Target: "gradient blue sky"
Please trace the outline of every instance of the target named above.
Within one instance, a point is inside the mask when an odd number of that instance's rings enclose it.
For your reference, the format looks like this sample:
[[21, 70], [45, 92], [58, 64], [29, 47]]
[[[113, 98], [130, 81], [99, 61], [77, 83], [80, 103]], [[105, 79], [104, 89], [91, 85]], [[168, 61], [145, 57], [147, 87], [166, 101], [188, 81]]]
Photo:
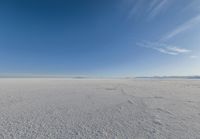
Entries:
[[18, 0], [12, 1], [8, 0], [0, 2], [0, 75], [7, 75], [21, 74], [34, 75], [78, 75], [101, 76], [141, 76], [164, 75], [200, 75], [200, 0], [64, 0]]

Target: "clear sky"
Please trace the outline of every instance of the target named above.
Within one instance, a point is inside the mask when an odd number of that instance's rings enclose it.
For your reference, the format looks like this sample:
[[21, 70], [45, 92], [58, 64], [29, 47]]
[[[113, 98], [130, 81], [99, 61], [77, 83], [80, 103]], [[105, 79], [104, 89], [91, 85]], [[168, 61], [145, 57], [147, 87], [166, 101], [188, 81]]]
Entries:
[[200, 75], [200, 0], [12, 0], [0, 0], [0, 75], [24, 74], [37, 75], [78, 75], [101, 76], [141, 76], [164, 75]]

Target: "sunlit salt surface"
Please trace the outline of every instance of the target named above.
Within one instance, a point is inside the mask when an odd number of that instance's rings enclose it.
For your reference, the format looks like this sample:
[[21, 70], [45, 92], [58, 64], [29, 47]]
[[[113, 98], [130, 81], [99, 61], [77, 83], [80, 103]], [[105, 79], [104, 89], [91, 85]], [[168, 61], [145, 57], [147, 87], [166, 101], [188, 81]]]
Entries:
[[148, 139], [163, 139], [170, 138], [193, 139], [200, 138], [200, 80], [159, 80], [127, 79], [38, 79], [29, 79], [0, 79], [0, 139], [64, 139], [68, 138], [99, 139]]

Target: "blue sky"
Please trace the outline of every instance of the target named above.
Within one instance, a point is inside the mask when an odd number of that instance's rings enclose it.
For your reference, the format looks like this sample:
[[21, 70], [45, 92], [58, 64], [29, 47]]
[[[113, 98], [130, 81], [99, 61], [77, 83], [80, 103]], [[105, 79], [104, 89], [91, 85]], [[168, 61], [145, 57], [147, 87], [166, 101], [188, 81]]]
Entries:
[[13, 1], [9, 0], [7, 1], [0, 1], [0, 75], [7, 75], [23, 74], [28, 75], [77, 75], [100, 76], [142, 76], [165, 75], [200, 75], [200, 0], [94, 0], [21, 0]]

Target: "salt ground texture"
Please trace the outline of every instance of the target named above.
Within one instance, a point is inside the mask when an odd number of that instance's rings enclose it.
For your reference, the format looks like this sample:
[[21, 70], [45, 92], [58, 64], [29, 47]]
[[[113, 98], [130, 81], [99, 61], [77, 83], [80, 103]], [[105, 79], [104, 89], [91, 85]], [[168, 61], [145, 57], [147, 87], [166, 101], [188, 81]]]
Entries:
[[38, 79], [0, 79], [0, 139], [88, 139], [195, 139], [200, 138], [200, 80], [169, 80], [115, 79], [48, 79]]

